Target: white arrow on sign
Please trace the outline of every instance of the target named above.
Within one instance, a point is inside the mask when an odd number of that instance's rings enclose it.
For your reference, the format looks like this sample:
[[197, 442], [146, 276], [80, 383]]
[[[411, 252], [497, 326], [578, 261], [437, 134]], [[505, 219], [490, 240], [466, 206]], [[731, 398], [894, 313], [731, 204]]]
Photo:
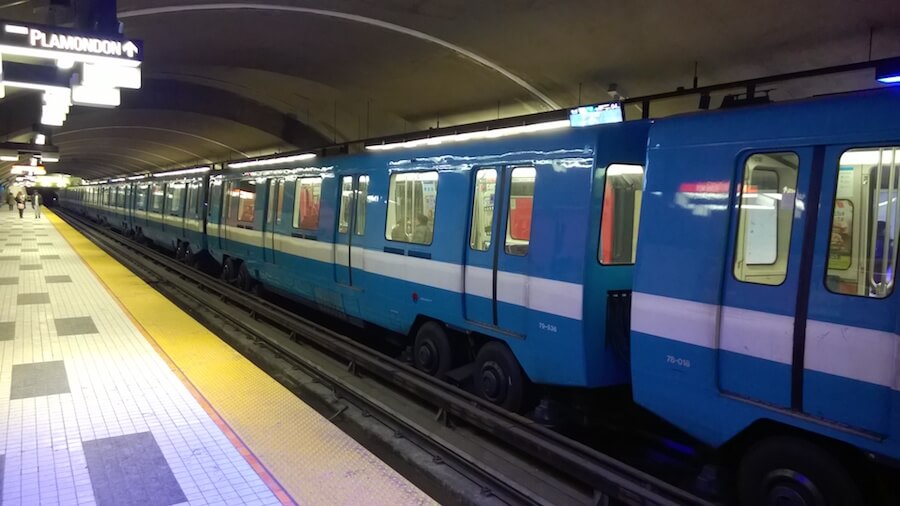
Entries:
[[123, 45], [123, 50], [129, 58], [133, 58], [138, 52], [138, 47], [131, 41], [129, 41]]

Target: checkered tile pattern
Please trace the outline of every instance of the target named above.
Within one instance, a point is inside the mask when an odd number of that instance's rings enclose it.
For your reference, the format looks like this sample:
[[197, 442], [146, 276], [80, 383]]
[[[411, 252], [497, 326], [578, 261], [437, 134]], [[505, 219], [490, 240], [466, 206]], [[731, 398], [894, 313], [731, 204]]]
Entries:
[[[280, 504], [270, 490], [173, 373], [78, 256], [45, 218], [36, 219], [29, 213], [21, 220], [16, 211], [0, 210], [0, 280], [0, 367], [0, 462], [2, 505], [84, 504], [143, 503], [137, 488], [150, 495], [154, 487], [138, 482], [146, 476], [173, 476], [177, 486], [146, 500], [145, 505], [186, 498], [181, 504]], [[86, 448], [90, 449], [93, 462], [122, 467], [99, 476], [98, 466], [89, 464]], [[158, 448], [160, 459], [139, 448]], [[116, 495], [117, 488], [132, 487], [126, 495]]]

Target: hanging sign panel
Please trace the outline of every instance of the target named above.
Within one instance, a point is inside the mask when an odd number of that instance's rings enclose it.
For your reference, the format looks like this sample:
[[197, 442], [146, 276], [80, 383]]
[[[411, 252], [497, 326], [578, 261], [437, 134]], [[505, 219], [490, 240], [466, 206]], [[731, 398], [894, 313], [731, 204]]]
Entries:
[[16, 22], [2, 22], [3, 29], [0, 33], [0, 53], [25, 57], [55, 59], [68, 58], [74, 61], [87, 62], [115, 62], [121, 65], [137, 66], [143, 58], [143, 45], [141, 41], [89, 33], [81, 33], [55, 27], [27, 24]]

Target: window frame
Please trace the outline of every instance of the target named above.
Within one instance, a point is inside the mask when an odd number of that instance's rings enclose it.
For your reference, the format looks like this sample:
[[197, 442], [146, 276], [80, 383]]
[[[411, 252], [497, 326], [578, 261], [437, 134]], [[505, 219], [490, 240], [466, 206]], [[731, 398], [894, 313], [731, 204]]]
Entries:
[[[353, 227], [354, 231], [353, 235], [360, 237], [365, 236], [366, 228], [368, 224], [368, 202], [369, 188], [371, 181], [369, 174], [360, 174], [356, 176], [356, 203], [354, 211], [354, 218], [355, 222]], [[360, 188], [363, 182], [363, 178], [365, 178], [366, 191], [364, 197], [361, 193]], [[359, 223], [363, 222], [362, 229], [360, 229]]]
[[[385, 222], [384, 239], [392, 243], [401, 244], [407, 244], [415, 246], [424, 246], [431, 247], [434, 243], [438, 212], [437, 197], [439, 193], [440, 183], [440, 172], [435, 168], [428, 168], [430, 169], [403, 171], [395, 171], [389, 173], [388, 181], [387, 204], [385, 207]], [[388, 227], [388, 217], [390, 213], [391, 200], [392, 194], [393, 180], [396, 176], [411, 174], [427, 174], [432, 172], [437, 176], [434, 180], [436, 184], [434, 214], [430, 241], [427, 243], [418, 242], [408, 241], [395, 240], [390, 237]]]
[[[472, 198], [469, 204], [469, 209], [470, 215], [467, 239], [468, 246], [471, 251], [482, 253], [490, 251], [492, 246], [495, 246], [494, 236], [497, 232], [495, 223], [497, 211], [497, 194], [500, 187], [499, 180], [502, 176], [503, 169], [490, 166], [480, 166], [473, 169], [472, 180]], [[473, 242], [475, 210], [475, 206], [478, 195], [477, 186], [479, 173], [485, 171], [493, 171], [495, 177], [493, 195], [493, 209], [490, 216], [491, 231], [488, 246], [484, 249], [476, 248]]]
[[[878, 301], [889, 301], [896, 291], [897, 266], [900, 262], [900, 254], [895, 255], [892, 266], [894, 270], [895, 281], [888, 292], [882, 297], [840, 292], [832, 290], [828, 283], [829, 261], [831, 250], [830, 239], [825, 254], [825, 267], [822, 278], [823, 285], [828, 293], [832, 295], [850, 297], [863, 300]], [[833, 227], [837, 201], [847, 199], [838, 199], [837, 195], [840, 173], [841, 160], [848, 152], [855, 151], [884, 149], [888, 147], [895, 149], [895, 156], [900, 157], [900, 142], [896, 142], [893, 146], [880, 143], [864, 146], [849, 146], [842, 150], [838, 156], [835, 175], [835, 183], [828, 229], [830, 234]], [[897, 178], [898, 191], [898, 207], [900, 207], [900, 177]], [[900, 249], [900, 235], [896, 239], [895, 248]], [[898, 176], [900, 176], [900, 163], [895, 159], [896, 166], [898, 170]], [[833, 269], [843, 271], [850, 270], [849, 269]], [[898, 217], [900, 217], [900, 209], [898, 209]], [[855, 213], [856, 206], [852, 205]], [[881, 191], [880, 187], [875, 191]], [[864, 233], [869, 232], [864, 229]]]
[[[322, 198], [322, 191], [324, 184], [324, 177], [320, 176], [303, 176], [295, 178], [294, 201], [294, 207], [291, 219], [291, 223], [292, 229], [307, 232], [318, 232], [321, 222]], [[319, 197], [317, 207], [317, 218], [315, 228], [307, 228], [302, 226], [303, 220], [301, 213], [300, 203], [301, 195], [301, 186], [303, 180], [319, 180]]]
[[[506, 190], [507, 194], [505, 210], [506, 216], [503, 239], [503, 252], [507, 255], [515, 257], [527, 257], [531, 250], [530, 246], [533, 229], [534, 204], [536, 197], [538, 170], [534, 165], [513, 165], [505, 167], [505, 172], [509, 172], [506, 177], [507, 181]], [[533, 188], [531, 193], [532, 207], [530, 213], [527, 247], [526, 251], [520, 254], [512, 252], [508, 249], [513, 244], [508, 243], [510, 239], [521, 241], [512, 236], [511, 228], [512, 222], [513, 175], [517, 169], [531, 169], [534, 173], [534, 179], [532, 183]]]
[[[733, 280], [740, 283], [764, 287], [781, 287], [787, 282], [790, 264], [790, 255], [795, 233], [793, 223], [796, 215], [798, 187], [801, 181], [800, 174], [803, 160], [796, 148], [790, 149], [780, 149], [774, 148], [770, 150], [756, 151], [751, 150], [742, 152], [738, 158], [740, 162], [737, 168], [737, 183], [731, 193], [731, 208], [737, 208], [735, 230], [731, 244], [732, 254], [728, 266]], [[778, 284], [772, 284], [743, 280], [738, 277], [736, 270], [736, 266], [738, 251], [737, 246], [742, 231], [741, 222], [741, 212], [743, 208], [744, 182], [746, 175], [747, 164], [751, 157], [758, 155], [774, 155], [777, 154], [783, 155], [790, 154], [794, 155], [797, 161], [796, 176], [794, 183], [794, 201], [791, 210], [791, 228], [786, 249], [787, 256], [783, 278]], [[779, 261], [776, 255], [776, 260], [771, 264], [752, 264], [755, 265], [775, 265]], [[776, 226], [776, 251], [779, 245], [777, 234], [777, 223]]]
[[[609, 181], [608, 171], [614, 166], [625, 166], [640, 167], [642, 170], [642, 186], [641, 190], [642, 194], [646, 180], [646, 161], [644, 164], [638, 163], [610, 162], [603, 169], [603, 197], [600, 209], [598, 228], [598, 244], [596, 257], [598, 264], [605, 267], [626, 266], [634, 266], [636, 263], [637, 245], [635, 236], [635, 242], [632, 253], [633, 260], [630, 262], [619, 262], [605, 263], [603, 260], [603, 228], [605, 223], [604, 216], [604, 212], [606, 204], [606, 193], [608, 189]], [[640, 213], [640, 208], [638, 208], [638, 225], [641, 218]]]

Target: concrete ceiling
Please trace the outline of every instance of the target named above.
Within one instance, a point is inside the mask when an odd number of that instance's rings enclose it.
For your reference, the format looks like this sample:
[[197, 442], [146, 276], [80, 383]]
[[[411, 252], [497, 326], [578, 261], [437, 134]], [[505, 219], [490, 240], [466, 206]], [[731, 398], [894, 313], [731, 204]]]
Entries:
[[[637, 96], [691, 85], [696, 61], [701, 85], [865, 60], [871, 58], [900, 56], [900, 1], [793, 0], [663, 2], [656, 0], [327, 0], [220, 3], [180, 0], [119, 0], [119, 14], [128, 37], [145, 40], [144, 87], [139, 91], [123, 91], [123, 106], [113, 110], [77, 108], [52, 138], [63, 154], [57, 170], [86, 177], [151, 171], [364, 138], [549, 110], [608, 99], [607, 86], [614, 81], [625, 96]], [[873, 86], [871, 72], [776, 86], [775, 99]], [[0, 124], [12, 139], [34, 118], [21, 116], [27, 100], [11, 96], [0, 103]], [[9, 1], [0, 5], [0, 18], [44, 23], [36, 1]], [[696, 98], [654, 106], [655, 116], [696, 107]]]

